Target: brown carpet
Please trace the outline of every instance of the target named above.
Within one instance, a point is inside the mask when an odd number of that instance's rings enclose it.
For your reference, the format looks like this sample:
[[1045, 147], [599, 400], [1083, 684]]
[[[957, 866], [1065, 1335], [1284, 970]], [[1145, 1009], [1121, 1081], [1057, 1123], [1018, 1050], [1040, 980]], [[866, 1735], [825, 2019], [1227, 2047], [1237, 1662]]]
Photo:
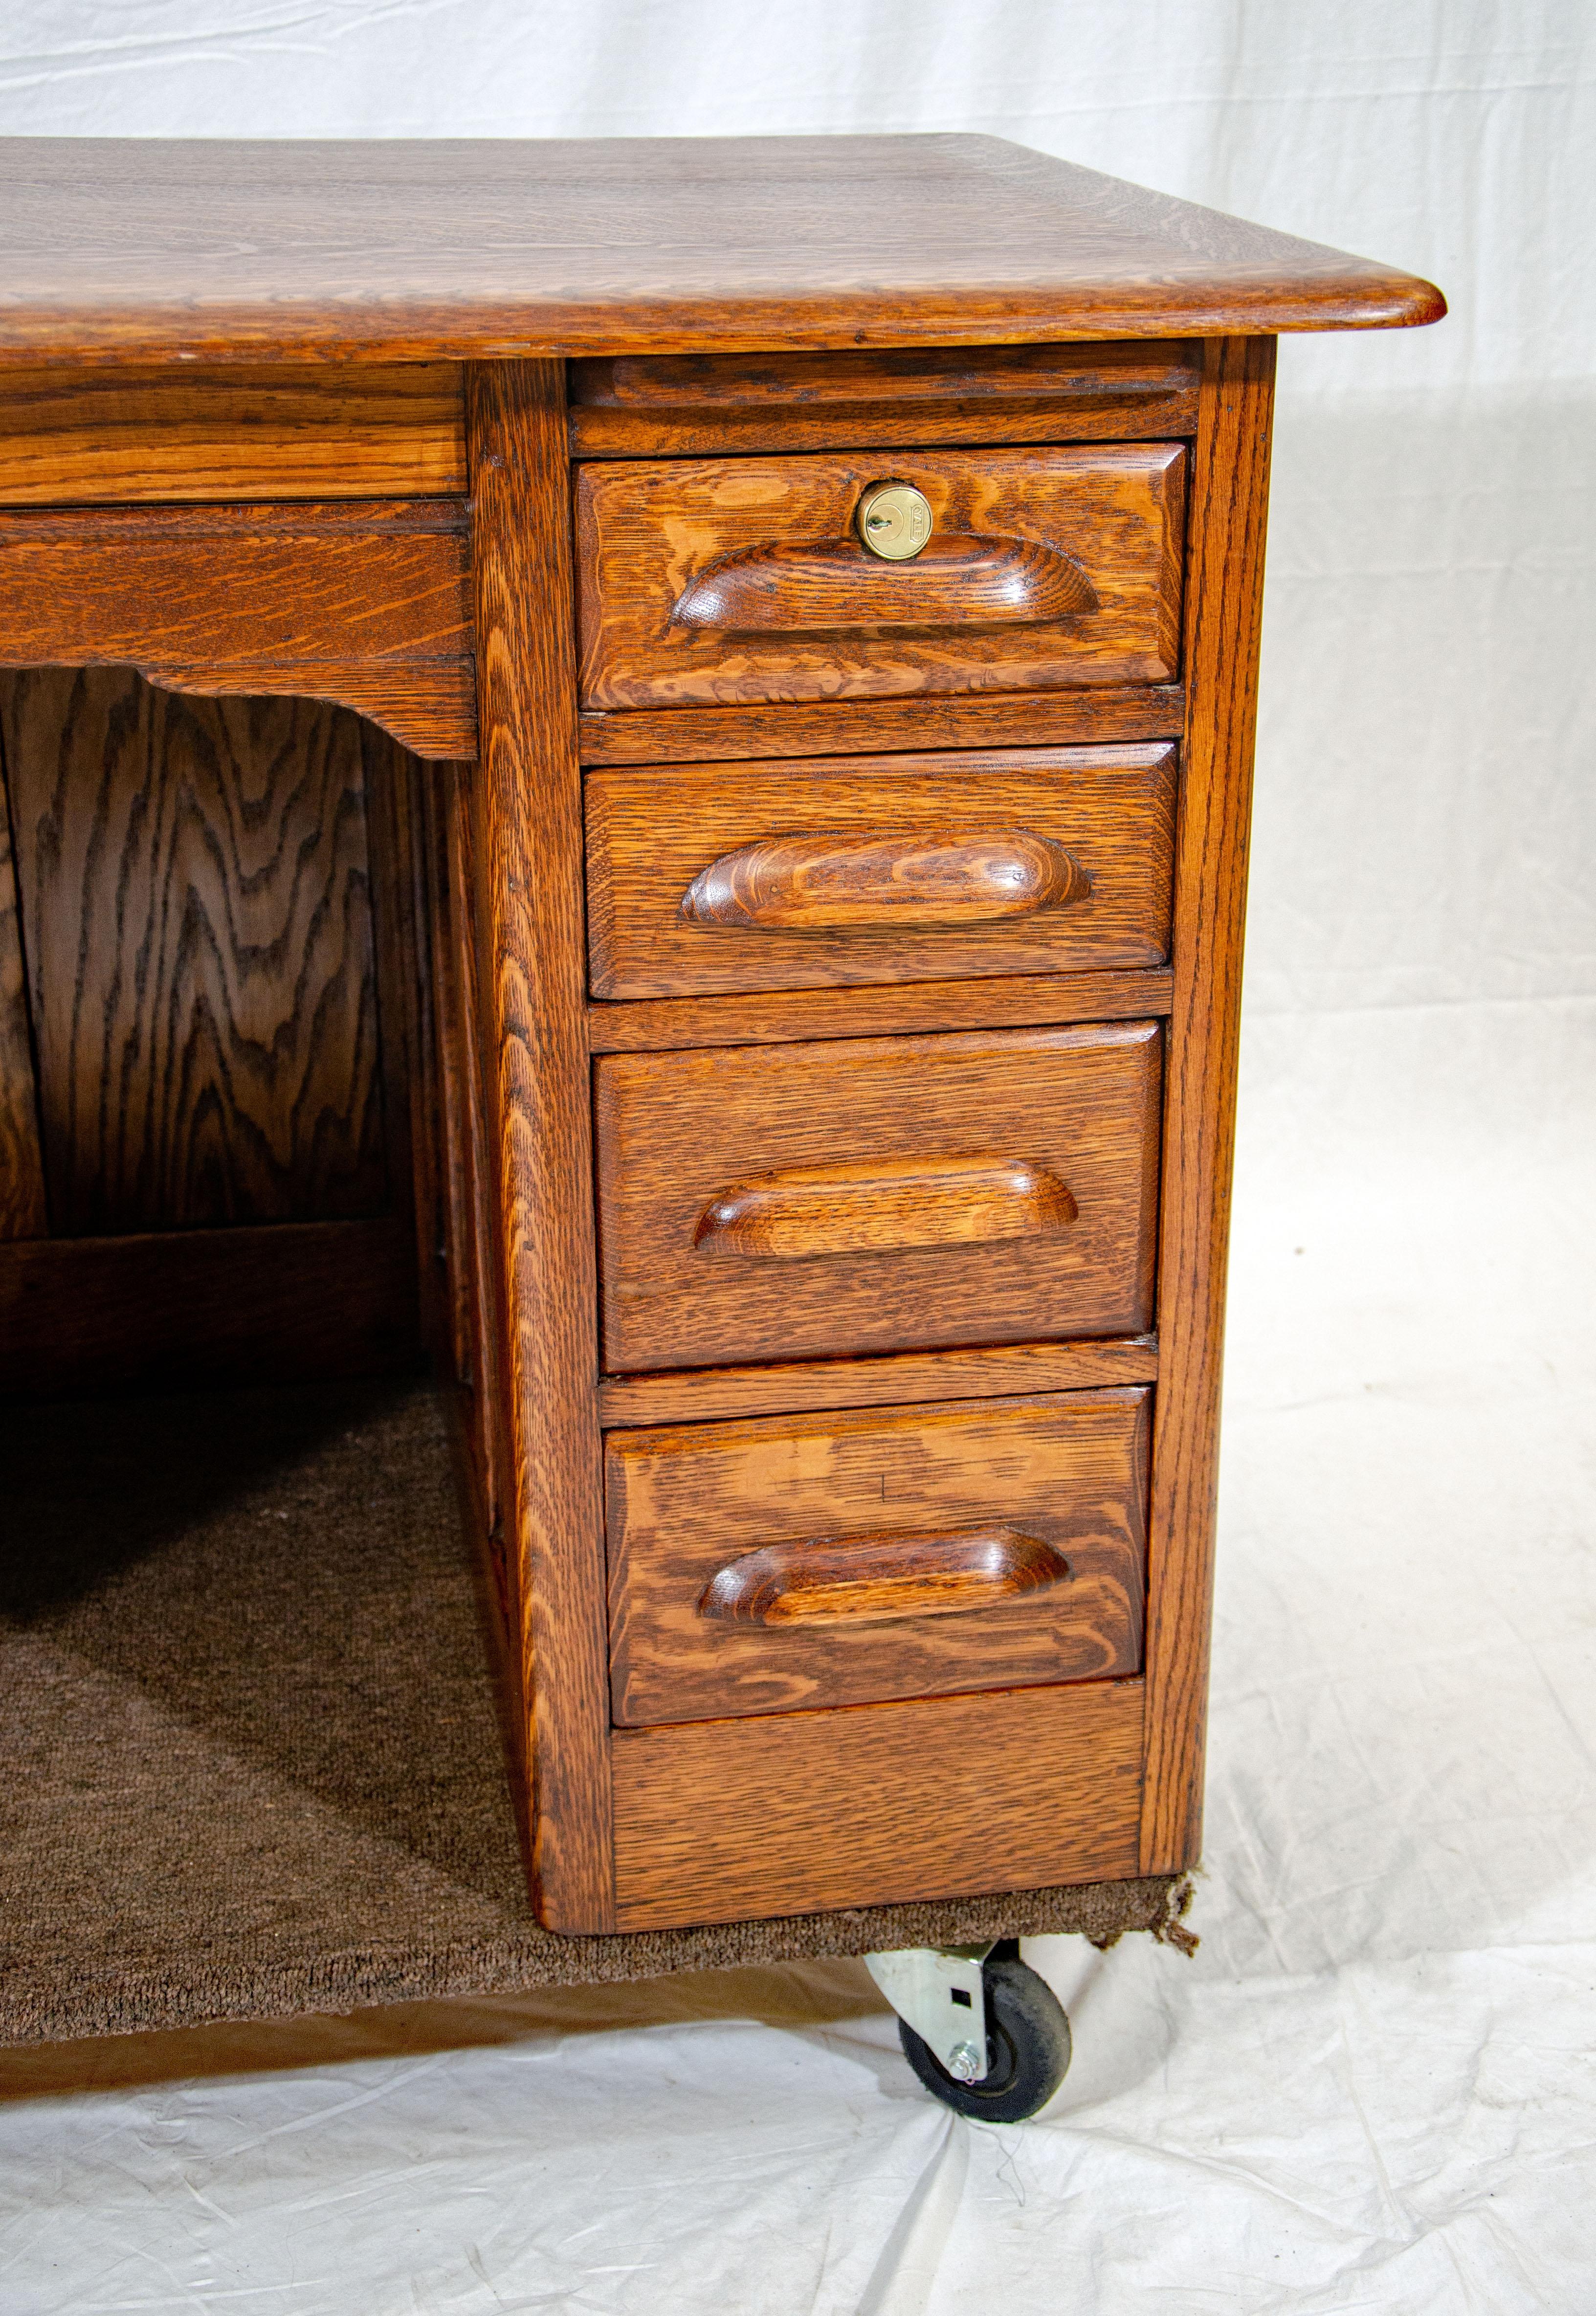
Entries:
[[650, 1977], [672, 1971], [1048, 1930], [1169, 1929], [1185, 1893], [1164, 1879], [628, 1937], [564, 1938], [539, 1929], [527, 1902], [442, 1415], [424, 1385], [363, 1384], [0, 1410], [0, 2044], [16, 2044], [534, 1987]]

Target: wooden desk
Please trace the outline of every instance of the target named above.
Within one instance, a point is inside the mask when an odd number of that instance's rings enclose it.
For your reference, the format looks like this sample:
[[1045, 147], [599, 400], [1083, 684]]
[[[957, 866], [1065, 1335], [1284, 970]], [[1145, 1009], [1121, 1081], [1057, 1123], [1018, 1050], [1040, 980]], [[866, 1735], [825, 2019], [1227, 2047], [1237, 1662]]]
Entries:
[[[18, 1389], [165, 1370], [301, 1372], [405, 1356], [418, 1323], [466, 1408], [475, 1517], [493, 1562], [540, 1920], [563, 1931], [646, 1929], [1182, 1871], [1199, 1853], [1224, 1269], [1271, 404], [1278, 332], [1419, 324], [1444, 311], [1428, 284], [978, 137], [520, 145], [19, 142], [0, 149], [0, 664], [13, 867], [0, 862], [0, 1375]], [[860, 511], [884, 485], [914, 553], [883, 557]]]

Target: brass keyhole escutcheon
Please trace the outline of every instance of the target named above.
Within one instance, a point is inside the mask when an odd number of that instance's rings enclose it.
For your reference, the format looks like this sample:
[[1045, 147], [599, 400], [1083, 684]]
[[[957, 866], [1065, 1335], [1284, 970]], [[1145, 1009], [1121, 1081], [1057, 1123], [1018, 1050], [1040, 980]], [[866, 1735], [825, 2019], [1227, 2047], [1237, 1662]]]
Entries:
[[933, 524], [932, 509], [923, 494], [911, 484], [899, 481], [885, 481], [868, 487], [860, 501], [856, 518], [857, 531], [863, 544], [876, 556], [887, 560], [907, 560], [917, 555], [931, 539]]

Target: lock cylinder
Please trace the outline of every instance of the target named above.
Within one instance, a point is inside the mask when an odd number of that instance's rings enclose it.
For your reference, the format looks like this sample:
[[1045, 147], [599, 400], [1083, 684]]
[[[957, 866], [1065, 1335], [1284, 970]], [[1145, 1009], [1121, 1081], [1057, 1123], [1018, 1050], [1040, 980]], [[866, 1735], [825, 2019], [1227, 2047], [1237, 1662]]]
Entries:
[[924, 495], [912, 485], [900, 480], [886, 480], [870, 485], [861, 496], [856, 516], [856, 529], [862, 544], [875, 556], [891, 561], [908, 560], [918, 555], [931, 539], [933, 526], [932, 509]]

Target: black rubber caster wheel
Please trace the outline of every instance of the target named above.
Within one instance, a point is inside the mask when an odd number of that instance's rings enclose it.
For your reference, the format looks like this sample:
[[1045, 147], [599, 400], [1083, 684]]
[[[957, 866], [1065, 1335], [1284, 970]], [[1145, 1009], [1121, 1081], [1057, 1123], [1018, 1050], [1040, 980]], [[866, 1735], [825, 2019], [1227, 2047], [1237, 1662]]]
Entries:
[[1058, 2090], [1072, 2061], [1072, 2037], [1066, 2013], [1045, 1981], [1015, 1955], [993, 1955], [984, 1966], [990, 2067], [984, 2080], [961, 2084], [943, 2068], [924, 2041], [900, 2018], [899, 2038], [910, 2066], [932, 2095], [960, 2115], [991, 2123], [1016, 2123], [1036, 2115]]

